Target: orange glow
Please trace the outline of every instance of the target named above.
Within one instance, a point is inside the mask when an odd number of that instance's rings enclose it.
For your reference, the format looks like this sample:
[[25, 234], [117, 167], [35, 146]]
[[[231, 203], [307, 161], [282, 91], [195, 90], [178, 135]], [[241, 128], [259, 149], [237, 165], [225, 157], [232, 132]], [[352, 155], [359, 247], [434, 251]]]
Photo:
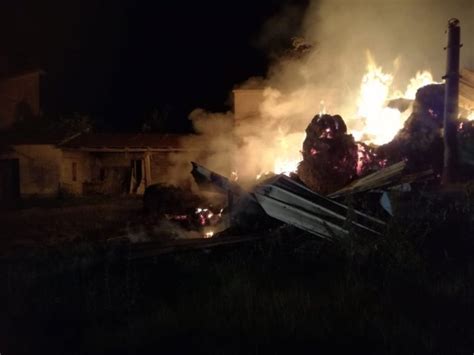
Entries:
[[369, 61], [366, 74], [362, 78], [358, 103], [357, 117], [360, 117], [356, 128], [354, 124], [349, 129], [356, 140], [361, 141], [367, 144], [380, 145], [390, 142], [402, 127], [409, 115], [409, 111], [403, 114], [398, 110], [393, 108], [387, 107], [387, 102], [392, 99], [401, 97], [406, 99], [413, 100], [418, 89], [429, 84], [435, 83], [430, 72], [426, 71], [420, 71], [411, 79], [404, 93], [398, 92], [392, 92], [392, 86], [394, 78], [392, 74], [384, 72], [381, 67], [377, 66], [373, 59], [369, 56]]

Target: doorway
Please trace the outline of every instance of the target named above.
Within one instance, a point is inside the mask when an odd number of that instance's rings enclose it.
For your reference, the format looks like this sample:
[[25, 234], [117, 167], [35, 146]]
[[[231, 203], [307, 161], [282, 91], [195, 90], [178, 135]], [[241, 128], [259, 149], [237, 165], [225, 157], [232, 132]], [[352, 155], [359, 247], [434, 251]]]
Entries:
[[20, 199], [20, 184], [19, 163], [19, 159], [0, 159], [0, 202], [2, 203], [14, 201]]

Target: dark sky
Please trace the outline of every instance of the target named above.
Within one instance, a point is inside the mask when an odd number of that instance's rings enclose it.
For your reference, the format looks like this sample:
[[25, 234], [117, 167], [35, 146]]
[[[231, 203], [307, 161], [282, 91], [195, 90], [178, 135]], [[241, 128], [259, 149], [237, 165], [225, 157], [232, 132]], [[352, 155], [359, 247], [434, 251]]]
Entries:
[[236, 2], [202, 0], [185, 2], [176, 1], [86, 0], [2, 0], [0, 7], [0, 54], [9, 57], [9, 67], [41, 66], [46, 72], [46, 110], [52, 112], [80, 112], [104, 118], [106, 128], [111, 130], [136, 129], [147, 112], [156, 107], [170, 111], [169, 129], [177, 131], [185, 129], [188, 115], [193, 108], [202, 107], [212, 110], [223, 110], [230, 91], [234, 85], [252, 76], [265, 74], [268, 63], [268, 52], [261, 44], [262, 30], [267, 20], [284, 12], [289, 3], [303, 7], [308, 1], [288, 0], [243, 0]]

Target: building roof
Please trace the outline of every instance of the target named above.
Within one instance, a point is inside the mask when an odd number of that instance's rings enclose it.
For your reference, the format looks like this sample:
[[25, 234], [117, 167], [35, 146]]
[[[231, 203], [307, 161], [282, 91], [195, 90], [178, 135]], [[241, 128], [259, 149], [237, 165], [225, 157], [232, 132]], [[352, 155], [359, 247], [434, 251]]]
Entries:
[[62, 144], [61, 147], [66, 148], [75, 149], [98, 150], [115, 149], [119, 150], [123, 149], [148, 150], [146, 149], [157, 150], [179, 150], [184, 149], [181, 143], [183, 135], [173, 134], [141, 133], [91, 133], [87, 134], [81, 135]]

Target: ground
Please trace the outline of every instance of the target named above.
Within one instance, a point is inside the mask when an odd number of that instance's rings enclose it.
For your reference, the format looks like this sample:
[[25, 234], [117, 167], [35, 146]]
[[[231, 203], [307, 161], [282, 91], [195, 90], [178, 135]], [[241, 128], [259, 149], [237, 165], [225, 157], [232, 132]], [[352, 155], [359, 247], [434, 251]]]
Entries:
[[[430, 353], [469, 354], [474, 351], [474, 295], [473, 291], [474, 263], [471, 240], [473, 201], [451, 205], [442, 211], [437, 204], [415, 201], [410, 208], [419, 214], [392, 220], [385, 237], [375, 241], [356, 236], [346, 242], [329, 243], [288, 227], [267, 234], [266, 238], [252, 243], [164, 255], [136, 260], [130, 258], [133, 249], [129, 242], [104, 237], [118, 235], [140, 222], [140, 201], [131, 199], [104, 200], [55, 203], [48, 206], [21, 209], [2, 219], [2, 223], [16, 224], [19, 237], [32, 236], [28, 244], [5, 249], [0, 260], [0, 283], [3, 287], [0, 309], [0, 353], [7, 354], [182, 353], [316, 353], [413, 354]], [[2, 240], [11, 247], [14, 231]], [[45, 245], [39, 241], [47, 235], [56, 236]], [[54, 229], [45, 217], [57, 220]], [[71, 233], [77, 237], [62, 238]]]
[[67, 242], [75, 242], [87, 240], [92, 241], [105, 240], [122, 234], [126, 234], [129, 227], [136, 224], [140, 217], [142, 206], [141, 197], [117, 197], [96, 196], [92, 197], [75, 198], [71, 197], [43, 199], [39, 198], [26, 200], [14, 208], [1, 210], [0, 217], [0, 222], [3, 232], [0, 237], [0, 244], [3, 248], [36, 246], [46, 244], [50, 245]]

